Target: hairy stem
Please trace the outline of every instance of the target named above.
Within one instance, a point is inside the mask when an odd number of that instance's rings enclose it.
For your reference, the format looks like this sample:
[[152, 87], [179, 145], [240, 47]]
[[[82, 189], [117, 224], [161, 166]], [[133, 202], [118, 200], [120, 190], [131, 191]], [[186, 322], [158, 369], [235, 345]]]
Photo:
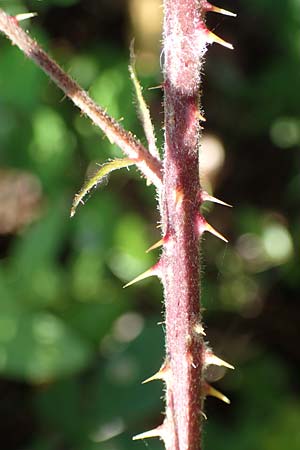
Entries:
[[229, 404], [228, 398], [204, 382], [203, 372], [206, 365], [213, 364], [229, 368], [233, 367], [213, 354], [204, 344], [201, 316], [199, 243], [203, 232], [208, 231], [227, 242], [225, 238], [207, 223], [199, 211], [202, 202], [211, 201], [225, 205], [229, 205], [209, 195], [201, 189], [199, 177], [199, 142], [201, 131], [198, 120], [203, 120], [200, 109], [200, 76], [205, 52], [208, 43], [216, 42], [232, 50], [233, 46], [209, 31], [205, 25], [205, 12], [210, 11], [233, 16], [232, 12], [213, 6], [205, 0], [164, 0], [165, 15], [164, 22], [164, 72], [165, 142], [163, 168], [163, 176], [155, 141], [154, 130], [133, 67], [131, 73], [135, 86], [150, 152], [130, 133], [125, 130], [99, 106], [92, 101], [84, 90], [62, 70], [18, 24], [23, 15], [12, 17], [0, 10], [0, 30], [30, 58], [36, 62], [64, 92], [95, 124], [101, 128], [109, 139], [120, 147], [129, 159], [111, 161], [100, 168], [75, 198], [71, 215], [85, 195], [111, 171], [136, 164], [147, 179], [154, 183], [158, 190], [160, 203], [163, 238], [150, 249], [163, 245], [161, 260], [153, 267], [130, 282], [126, 286], [152, 275], [160, 276], [164, 285], [166, 326], [166, 360], [159, 372], [147, 380], [162, 379], [166, 384], [166, 416], [163, 424], [156, 429], [137, 435], [133, 439], [142, 439], [150, 437], [159, 437], [164, 440], [166, 450], [201, 450], [201, 428], [203, 399], [207, 395], [214, 395]]
[[162, 206], [162, 221], [167, 238], [162, 257], [162, 266], [165, 297], [166, 323], [166, 346], [169, 369], [167, 380], [165, 433], [163, 437], [167, 450], [199, 450], [201, 446], [201, 403], [202, 365], [204, 346], [201, 335], [200, 291], [199, 233], [196, 224], [200, 204], [197, 195], [200, 189], [198, 160], [200, 127], [199, 122], [200, 113], [199, 108], [200, 75], [202, 59], [206, 46], [203, 30], [205, 26], [199, 0], [165, 0], [164, 43], [165, 65], [164, 69], [165, 103], [165, 149]]
[[161, 167], [160, 162], [147, 151], [143, 146], [131, 133], [127, 131], [114, 119], [107, 114], [104, 109], [97, 105], [79, 85], [54, 61], [50, 58], [47, 54], [20, 26], [16, 17], [10, 16], [0, 9], [0, 31], [6, 35], [10, 40], [22, 50], [25, 55], [31, 59], [47, 73], [50, 77], [85, 115], [89, 117], [93, 123], [103, 131], [112, 143], [116, 144], [129, 158], [137, 160], [137, 165], [146, 178], [158, 187], [161, 185]]

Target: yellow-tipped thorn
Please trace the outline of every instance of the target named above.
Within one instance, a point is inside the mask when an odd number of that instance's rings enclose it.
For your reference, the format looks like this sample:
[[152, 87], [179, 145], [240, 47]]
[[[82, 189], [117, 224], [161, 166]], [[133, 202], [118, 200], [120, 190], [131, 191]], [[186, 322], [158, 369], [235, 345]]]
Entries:
[[150, 430], [143, 433], [137, 435], [132, 438], [132, 440], [141, 440], [150, 438], [161, 437], [161, 427], [157, 427], [156, 429]]
[[237, 17], [237, 14], [230, 11], [226, 10], [222, 8], [217, 7], [213, 5], [210, 5], [209, 11], [210, 11], [224, 15], [233, 17]]
[[234, 48], [232, 44], [227, 42], [212, 32], [207, 30], [208, 42], [213, 43], [218, 43], [218, 44], [223, 46], [229, 49], [233, 50]]
[[206, 336], [206, 334], [203, 327], [201, 323], [196, 323], [193, 328], [194, 332], [198, 335]]
[[148, 90], [152, 90], [161, 89], [164, 87], [163, 84], [160, 84], [160, 85], [149, 87]]
[[158, 380], [164, 380], [164, 378], [160, 371], [158, 372], [152, 376], [143, 381], [142, 380], [142, 384], [146, 384], [153, 381]]
[[159, 370], [158, 372], [157, 372], [152, 376], [142, 382], [142, 384], [144, 384], [157, 380], [161, 380], [166, 381], [167, 378], [170, 370], [168, 363], [165, 362]]
[[219, 399], [224, 402], [228, 404], [230, 404], [230, 400], [226, 396], [216, 389], [214, 388], [210, 385], [206, 384], [206, 395], [212, 396]]
[[213, 365], [221, 367], [226, 367], [226, 368], [234, 370], [235, 368], [234, 366], [228, 363], [215, 355], [211, 352], [207, 352], [205, 356], [205, 363], [208, 365]]
[[222, 240], [227, 243], [228, 243], [228, 240], [220, 233], [209, 224], [207, 222], [205, 225], [205, 230], [214, 235], [218, 238]]
[[148, 253], [153, 250], [160, 247], [160, 246], [164, 245], [165, 241], [165, 239], [163, 238], [161, 239], [146, 250], [146, 253]]
[[18, 22], [32, 18], [37, 16], [37, 13], [35, 12], [31, 12], [33, 13], [25, 13], [17, 14], [15, 17], [15, 18]]
[[122, 287], [125, 288], [126, 288], [136, 283], [149, 277], [157, 275], [157, 271], [156, 269], [157, 265], [154, 266], [138, 276], [131, 281]]
[[206, 122], [206, 118], [202, 115], [200, 111], [197, 111], [196, 114], [197, 119], [203, 122]]
[[232, 208], [233, 206], [217, 198], [210, 195], [206, 192], [203, 191], [201, 197], [202, 197], [202, 201], [208, 201], [222, 205], [228, 207]]

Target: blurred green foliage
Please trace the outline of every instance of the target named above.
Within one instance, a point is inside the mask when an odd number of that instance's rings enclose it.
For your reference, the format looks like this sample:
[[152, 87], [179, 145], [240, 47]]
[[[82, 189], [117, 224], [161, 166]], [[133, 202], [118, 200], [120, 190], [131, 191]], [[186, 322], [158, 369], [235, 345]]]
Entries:
[[[87, 121], [43, 74], [15, 48], [1, 37], [0, 48], [0, 233], [0, 390], [2, 394], [0, 427], [3, 447], [7, 450], [124, 450], [143, 447], [143, 443], [131, 443], [131, 436], [160, 423], [163, 409], [161, 384], [140, 385], [161, 365], [164, 351], [160, 284], [154, 279], [126, 290], [121, 286], [152, 265], [157, 255], [144, 252], [160, 236], [155, 226], [158, 220], [153, 187], [146, 187], [133, 168], [111, 176], [108, 186], [102, 185], [70, 221], [69, 214], [73, 196], [78, 191], [87, 175], [107, 159], [121, 156], [119, 149], [112, 145]], [[219, 383], [221, 389], [232, 398], [231, 408], [208, 399], [204, 438], [206, 449], [222, 450], [225, 445], [231, 448], [274, 450], [298, 448], [300, 409], [297, 363], [299, 359], [299, 247], [300, 243], [299, 196], [300, 96], [298, 86], [300, 9], [297, 0], [275, 3], [270, 0], [229, 2], [224, 0], [222, 6], [239, 11], [239, 17], [235, 23], [210, 17], [209, 21], [221, 29], [220, 34], [235, 43], [235, 53], [212, 47], [208, 56], [203, 99], [207, 117], [206, 131], [217, 136], [225, 147], [226, 163], [210, 183], [220, 197], [236, 205], [233, 211], [219, 207], [209, 208], [209, 221], [231, 238], [227, 247], [210, 237], [205, 240], [203, 252], [203, 299], [207, 335], [217, 354], [226, 358], [238, 368], [232, 374], [210, 369], [208, 378]], [[12, 13], [39, 11], [39, 18], [25, 25], [110, 114], [144, 139], [137, 121], [127, 69], [128, 45], [124, 37], [129, 28], [125, 1], [113, 6], [104, 1], [55, 0], [39, 1], [2, 1], [0, 6]], [[146, 90], [158, 131], [162, 121], [160, 92]], [[154, 70], [143, 77], [143, 85], [149, 87], [160, 83], [160, 75]], [[99, 8], [108, 25], [98, 28]], [[151, 449], [162, 448], [160, 443], [154, 440], [148, 444]], [[24, 174], [30, 175], [30, 182], [21, 178]]]

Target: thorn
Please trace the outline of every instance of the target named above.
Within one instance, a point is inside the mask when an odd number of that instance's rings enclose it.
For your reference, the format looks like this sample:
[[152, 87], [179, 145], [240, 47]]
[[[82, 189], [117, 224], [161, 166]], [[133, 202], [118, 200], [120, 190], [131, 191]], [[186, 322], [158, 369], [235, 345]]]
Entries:
[[212, 6], [211, 11], [214, 12], [228, 16], [235, 17], [237, 17], [237, 14], [227, 10], [211, 5]]
[[122, 287], [125, 288], [126, 288], [142, 280], [152, 276], [158, 276], [159, 272], [158, 265], [159, 267], [159, 262], [152, 267], [132, 280]]
[[204, 7], [205, 10], [221, 14], [228, 16], [235, 17], [237, 17], [237, 14], [226, 10], [215, 6], [209, 3], [210, 2], [205, 2]]
[[234, 49], [233, 45], [227, 42], [212, 32], [208, 30], [205, 30], [206, 33], [208, 37], [208, 42], [211, 43], [217, 43], [227, 48], [232, 50]]
[[214, 235], [225, 242], [228, 243], [228, 240], [220, 233], [215, 229], [207, 222], [203, 216], [199, 215], [197, 219], [197, 225], [199, 234], [201, 235], [206, 231]]
[[162, 434], [162, 426], [160, 426], [156, 428], [145, 432], [137, 435], [132, 438], [132, 440], [139, 440], [151, 438], [157, 437], [161, 438]]
[[206, 336], [206, 334], [203, 327], [201, 323], [197, 323], [195, 324], [193, 329], [195, 333], [203, 336]]
[[207, 231], [214, 235], [218, 238], [222, 240], [227, 243], [228, 243], [228, 240], [220, 233], [210, 225], [211, 224], [206, 223], [206, 231]]
[[162, 84], [159, 85], [147, 88], [149, 89], [147, 90], [151, 90], [162, 89], [164, 88], [164, 85]]
[[206, 118], [202, 115], [200, 111], [198, 111], [200, 110], [196, 111], [196, 118], [201, 121], [204, 122], [206, 122]]
[[202, 190], [201, 197], [202, 202], [207, 201], [208, 201], [222, 205], [228, 207], [232, 208], [233, 206], [219, 199], [208, 194], [207, 192], [203, 191]]
[[226, 367], [226, 368], [234, 370], [235, 368], [234, 366], [221, 359], [215, 355], [210, 351], [206, 351], [205, 356], [205, 364], [208, 365], [213, 365], [221, 367]]
[[147, 252], [145, 253], [149, 253], [149, 252], [166, 244], [167, 244], [167, 243], [169, 239], [168, 232], [163, 238], [158, 241], [145, 251]]
[[33, 12], [31, 13], [23, 13], [15, 15], [14, 17], [18, 22], [32, 18], [37, 16], [38, 15], [37, 12]]
[[161, 239], [146, 250], [146, 253], [148, 253], [153, 250], [160, 247], [160, 246], [164, 245], [165, 242], [165, 238], [163, 238]]
[[205, 391], [206, 395], [215, 397], [228, 404], [230, 404], [230, 400], [223, 394], [219, 391], [214, 388], [210, 385], [206, 383], [205, 384]]
[[161, 372], [159, 371], [152, 376], [148, 378], [143, 381], [142, 380], [142, 384], [146, 384], [153, 381], [157, 380], [161, 380], [165, 381], [164, 380], [163, 374], [159, 373]]
[[167, 378], [170, 373], [170, 367], [168, 362], [164, 362], [158, 372], [157, 372], [152, 376], [142, 382], [142, 384], [147, 384], [145, 383], [151, 382], [155, 380], [162, 380], [166, 382]]

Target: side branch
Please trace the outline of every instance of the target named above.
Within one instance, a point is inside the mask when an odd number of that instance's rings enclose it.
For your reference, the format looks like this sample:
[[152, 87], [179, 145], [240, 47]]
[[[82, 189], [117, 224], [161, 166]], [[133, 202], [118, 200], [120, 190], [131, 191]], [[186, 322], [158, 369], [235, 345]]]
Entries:
[[94, 124], [100, 128], [109, 139], [111, 143], [115, 144], [130, 158], [138, 161], [137, 166], [146, 178], [151, 181], [158, 189], [161, 185], [162, 176], [161, 171], [161, 164], [156, 158], [152, 156], [136, 137], [126, 130], [114, 119], [107, 114], [104, 109], [97, 105], [81, 87], [68, 75], [63, 70], [55, 61], [50, 58], [47, 54], [19, 25], [17, 18], [6, 14], [1, 8], [0, 11], [0, 31], [8, 37], [14, 45], [17, 45], [22, 52], [36, 63], [73, 102], [83, 113], [91, 119]]

